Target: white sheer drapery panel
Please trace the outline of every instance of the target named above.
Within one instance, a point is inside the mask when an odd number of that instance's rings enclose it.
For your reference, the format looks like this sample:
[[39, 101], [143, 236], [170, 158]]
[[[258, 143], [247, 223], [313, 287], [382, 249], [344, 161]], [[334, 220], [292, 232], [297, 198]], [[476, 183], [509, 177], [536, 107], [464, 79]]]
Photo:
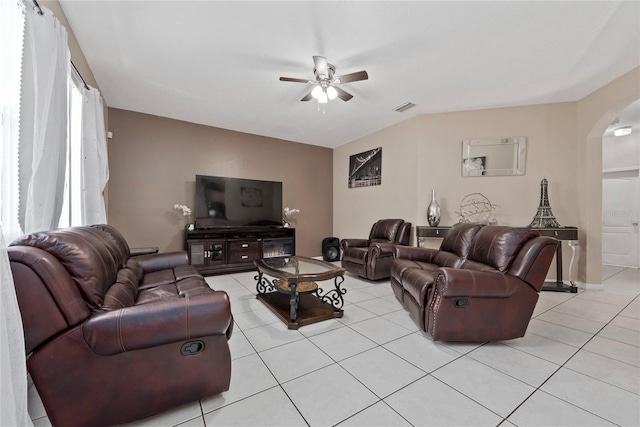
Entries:
[[103, 192], [109, 177], [107, 147], [102, 98], [97, 89], [91, 87], [83, 92], [82, 127], [82, 179], [83, 183], [82, 190], [82, 209], [83, 225], [106, 223], [106, 212]]
[[25, 35], [22, 68], [22, 85], [20, 119], [20, 184], [21, 215], [24, 215], [23, 229], [25, 233], [57, 228], [63, 201], [66, 159], [66, 146], [68, 127], [68, 81], [70, 62], [70, 55], [67, 43], [67, 31], [48, 8], [42, 7], [43, 16], [26, 7]]
[[24, 25], [24, 14], [22, 8], [15, 2], [2, 2], [0, 6], [0, 29], [1, 33], [0, 42], [0, 57], [3, 65], [0, 69], [0, 90], [2, 119], [0, 125], [2, 131], [0, 135], [2, 158], [0, 179], [1, 205], [0, 217], [6, 241], [11, 241], [23, 234], [19, 221], [18, 211], [19, 203], [18, 180], [19, 115], [20, 111], [20, 80]]
[[1, 361], [0, 402], [0, 426], [33, 426], [31, 418], [28, 412], [28, 390], [24, 333], [11, 270], [3, 234], [0, 229], [0, 294], [2, 314], [0, 318], [0, 357]]
[[2, 117], [0, 121], [0, 143], [2, 154], [0, 165], [0, 332], [0, 426], [33, 426], [28, 411], [28, 389], [24, 334], [5, 242], [10, 241], [22, 233], [18, 220], [18, 150], [20, 87], [20, 77], [24, 24], [24, 13], [16, 1], [4, 1], [0, 2], [0, 59], [2, 63], [0, 70], [0, 104]]

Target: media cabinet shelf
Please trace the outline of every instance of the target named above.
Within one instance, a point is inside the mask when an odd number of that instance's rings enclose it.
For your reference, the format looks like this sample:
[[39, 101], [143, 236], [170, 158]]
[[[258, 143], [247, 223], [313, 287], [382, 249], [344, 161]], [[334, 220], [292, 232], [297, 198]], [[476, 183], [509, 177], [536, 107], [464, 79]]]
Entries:
[[254, 261], [258, 259], [282, 256], [295, 256], [295, 229], [284, 227], [224, 227], [222, 228], [197, 229], [192, 231], [185, 230], [183, 246], [188, 253], [190, 262], [202, 275], [211, 275], [243, 271], [255, 270]]

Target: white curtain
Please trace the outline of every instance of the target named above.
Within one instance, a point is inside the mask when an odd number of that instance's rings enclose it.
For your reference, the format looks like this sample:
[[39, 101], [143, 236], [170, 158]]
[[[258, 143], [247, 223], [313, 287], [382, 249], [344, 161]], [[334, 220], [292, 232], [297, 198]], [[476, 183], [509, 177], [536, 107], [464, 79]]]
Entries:
[[28, 390], [25, 349], [24, 334], [6, 247], [2, 233], [0, 233], [0, 305], [2, 312], [0, 319], [0, 354], [1, 364], [0, 369], [2, 373], [0, 383], [0, 426], [33, 426], [28, 411]]
[[84, 225], [106, 223], [106, 213], [103, 192], [109, 177], [107, 154], [107, 148], [102, 99], [97, 89], [91, 87], [83, 92], [82, 123], [82, 216]]
[[20, 94], [20, 69], [24, 23], [24, 13], [16, 1], [0, 1], [0, 60], [3, 64], [0, 68], [0, 101], [2, 118], [0, 122], [0, 144], [2, 155], [0, 167], [0, 267], [0, 426], [33, 426], [28, 412], [28, 391], [24, 334], [6, 249], [5, 240], [12, 240], [21, 234], [18, 218], [18, 141]]
[[66, 146], [68, 127], [68, 84], [70, 61], [66, 30], [49, 9], [42, 7], [43, 15], [38, 14], [30, 8], [26, 8], [26, 15], [22, 69], [22, 85], [20, 119], [20, 178], [21, 222], [25, 233], [57, 228], [63, 202], [66, 159]]

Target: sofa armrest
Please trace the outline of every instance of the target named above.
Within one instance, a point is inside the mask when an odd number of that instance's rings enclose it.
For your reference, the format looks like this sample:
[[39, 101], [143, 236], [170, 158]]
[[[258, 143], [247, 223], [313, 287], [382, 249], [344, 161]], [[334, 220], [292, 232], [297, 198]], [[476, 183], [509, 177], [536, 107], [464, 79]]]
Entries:
[[188, 297], [170, 297], [160, 302], [139, 305], [93, 315], [83, 326], [83, 336], [88, 346], [97, 354], [105, 356], [177, 342], [213, 335], [228, 335], [233, 322], [228, 295], [223, 291], [212, 291], [211, 293]]
[[520, 286], [530, 287], [525, 282], [514, 276], [502, 273], [444, 267], [440, 267], [434, 272], [435, 293], [443, 298], [456, 298], [460, 297], [481, 298], [506, 298], [512, 296]]
[[168, 269], [183, 265], [189, 265], [188, 255], [186, 251], [177, 251], [175, 252], [171, 252], [152, 254], [137, 256], [133, 258], [142, 268], [145, 274], [161, 270]]
[[434, 258], [438, 254], [439, 250], [430, 248], [423, 248], [408, 246], [403, 246], [399, 245], [395, 247], [395, 251], [394, 255], [396, 259], [404, 259], [408, 260], [424, 262], [429, 263], [433, 263]]
[[392, 257], [396, 246], [396, 244], [390, 243], [374, 243], [369, 246], [369, 253], [371, 257], [375, 257], [377, 258], [381, 257], [386, 256]]
[[369, 240], [365, 239], [346, 238], [341, 240], [341, 247], [343, 251], [349, 248], [358, 247], [368, 247], [369, 245]]

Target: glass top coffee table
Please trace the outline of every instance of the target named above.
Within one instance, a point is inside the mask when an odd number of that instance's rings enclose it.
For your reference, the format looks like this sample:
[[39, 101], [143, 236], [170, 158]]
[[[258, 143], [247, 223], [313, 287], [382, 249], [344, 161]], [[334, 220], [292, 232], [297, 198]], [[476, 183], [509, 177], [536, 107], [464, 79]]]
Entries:
[[[330, 263], [316, 259], [297, 256], [255, 260], [254, 263], [258, 271], [256, 288], [257, 292], [256, 297], [264, 303], [291, 329], [297, 329], [302, 326], [333, 318], [339, 318], [343, 316], [344, 295], [347, 290], [340, 287], [344, 280], [343, 275], [345, 270]], [[326, 292], [315, 282], [333, 280], [333, 288]], [[271, 280], [264, 276], [270, 276]]]

